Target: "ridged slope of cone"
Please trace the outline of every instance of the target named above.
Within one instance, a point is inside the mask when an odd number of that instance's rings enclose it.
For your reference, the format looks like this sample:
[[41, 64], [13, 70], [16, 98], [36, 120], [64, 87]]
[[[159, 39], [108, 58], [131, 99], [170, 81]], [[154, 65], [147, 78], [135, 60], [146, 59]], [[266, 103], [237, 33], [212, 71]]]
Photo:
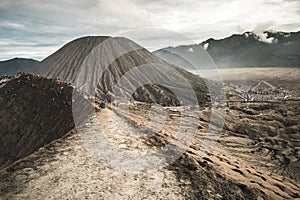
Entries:
[[[37, 65], [31, 72], [50, 78], [57, 78], [63, 81], [72, 83], [79, 88], [84, 90], [92, 95], [94, 94], [109, 101], [113, 98], [120, 98], [115, 93], [114, 89], [118, 82], [123, 83], [128, 86], [122, 88], [121, 96], [135, 99], [141, 101], [157, 103], [168, 105], [178, 105], [180, 102], [180, 98], [189, 103], [197, 101], [202, 104], [208, 101], [207, 90], [204, 80], [188, 72], [173, 66], [160, 59], [142, 47], [127, 38], [117, 37], [116, 38], [99, 36], [90, 36], [77, 39], [67, 44]], [[197, 98], [190, 97], [195, 93]]]

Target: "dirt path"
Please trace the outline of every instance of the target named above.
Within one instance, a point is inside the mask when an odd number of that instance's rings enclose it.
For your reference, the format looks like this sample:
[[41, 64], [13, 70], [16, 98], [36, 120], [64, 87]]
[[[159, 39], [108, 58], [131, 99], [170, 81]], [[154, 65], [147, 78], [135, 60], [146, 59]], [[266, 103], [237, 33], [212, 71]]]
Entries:
[[[82, 137], [75, 133], [67, 137], [60, 139], [41, 149], [37, 152], [6, 169], [1, 172], [0, 195], [1, 199], [161, 199], [184, 199], [181, 195], [181, 190], [174, 174], [170, 171], [166, 169], [157, 170], [141, 173], [136, 173], [124, 172], [111, 167], [105, 163], [95, 159], [84, 147]], [[106, 120], [101, 120], [101, 127], [106, 131], [108, 138], [112, 139], [118, 145], [127, 145], [129, 149], [145, 149], [145, 145], [140, 142], [138, 138], [132, 137], [132, 128], [124, 129], [126, 123], [121, 121], [117, 121], [124, 132], [119, 131], [118, 127], [111, 120], [111, 118], [102, 118], [114, 113], [107, 111], [100, 114], [101, 118]], [[95, 126], [100, 125], [93, 122], [100, 120], [93, 118], [97, 120], [88, 123], [85, 127], [85, 132], [90, 140], [99, 139], [99, 135], [95, 134]]]
[[[17, 162], [0, 172], [0, 199], [197, 199], [192, 194], [202, 192], [197, 197], [201, 199], [221, 199], [225, 197], [232, 199], [242, 196], [246, 198], [248, 193], [264, 196], [268, 199], [294, 199], [300, 196], [299, 191], [299, 184], [287, 178], [273, 173], [246, 161], [234, 155], [219, 144], [214, 150], [204, 157], [199, 156], [202, 139], [207, 136], [212, 140], [219, 139], [214, 135], [209, 135], [203, 130], [199, 130], [194, 142], [184, 155], [191, 161], [188, 165], [181, 166], [176, 160], [174, 171], [167, 167], [140, 173], [125, 172], [116, 166], [117, 159], [110, 163], [106, 163], [105, 156], [115, 157], [121, 154], [111, 155], [110, 146], [114, 146], [128, 153], [136, 152], [145, 154], [156, 151], [158, 146], [148, 144], [145, 140], [152, 137], [149, 132], [143, 132], [147, 129], [142, 129], [136, 126], [141, 123], [146, 124], [150, 122], [144, 118], [140, 118], [139, 112], [145, 112], [141, 110], [125, 119], [112, 110], [106, 109], [86, 123], [78, 133], [73, 132], [66, 136], [53, 142], [31, 155]], [[242, 145], [249, 145], [250, 140], [241, 138], [237, 141]], [[175, 112], [170, 117], [175, 121], [180, 119], [180, 114]], [[170, 135], [160, 131], [159, 136], [168, 140]], [[184, 178], [187, 174], [191, 175], [191, 179]], [[103, 139], [110, 141], [110, 143], [102, 142]], [[99, 133], [99, 128], [104, 131]], [[153, 130], [156, 124], [152, 124]]]

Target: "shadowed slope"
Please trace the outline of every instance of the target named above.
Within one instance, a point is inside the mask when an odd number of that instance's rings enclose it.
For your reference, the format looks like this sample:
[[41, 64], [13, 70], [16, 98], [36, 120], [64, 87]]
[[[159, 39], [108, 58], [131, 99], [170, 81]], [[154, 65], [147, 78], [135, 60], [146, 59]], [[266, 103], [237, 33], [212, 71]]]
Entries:
[[109, 37], [102, 36], [104, 37], [88, 37], [77, 39], [65, 45], [60, 49], [45, 59], [33, 68], [28, 71], [33, 72], [42, 76], [50, 78], [56, 78], [64, 80], [68, 82], [75, 82], [76, 74], [82, 63], [86, 57], [91, 51], [95, 47]]
[[[122, 97], [130, 98], [134, 97], [135, 100], [159, 103], [172, 104], [179, 104], [179, 99], [163, 88], [168, 88], [172, 90], [178, 90], [187, 102], [192, 102], [190, 93], [195, 92], [199, 103], [202, 104], [208, 101], [208, 91], [204, 80], [190, 73], [177, 68], [153, 55], [145, 49], [132, 41], [125, 38], [95, 37], [88, 37], [80, 38], [69, 43], [37, 65], [32, 71], [36, 74], [52, 78], [58, 78], [64, 81], [74, 84], [79, 88], [91, 94], [97, 93], [96, 95], [109, 101], [113, 98], [119, 98], [115, 93], [114, 88], [118, 82], [129, 87], [122, 88]], [[158, 97], [164, 91], [166, 95]], [[146, 95], [148, 99], [144, 99], [146, 93], [151, 95]], [[136, 90], [141, 87], [143, 89]]]
[[[252, 32], [246, 32], [242, 34], [235, 34], [226, 38], [218, 40], [211, 38], [199, 44], [188, 45], [184, 45], [176, 47], [168, 47], [152, 52], [159, 57], [167, 61], [189, 70], [193, 69], [191, 65], [180, 58], [175, 54], [181, 55], [185, 53], [192, 55], [194, 54], [194, 49], [198, 47], [204, 48], [219, 68], [246, 67], [290, 67], [300, 67], [300, 56], [299, 52], [300, 42], [300, 32], [290, 32], [292, 33], [278, 32], [276, 33], [267, 31], [263, 33], [264, 40], [262, 40], [262, 35], [258, 35]], [[214, 69], [206, 65], [202, 65], [202, 69]]]
[[[72, 94], [73, 88], [66, 84], [57, 82], [53, 80], [37, 77], [27, 74], [17, 75], [16, 78], [1, 80], [0, 91], [0, 168], [1, 168], [14, 161], [26, 156], [43, 146], [64, 135], [74, 127], [71, 103], [72, 105]], [[84, 118], [84, 112], [81, 112]]]
[[19, 72], [23, 72], [30, 69], [31, 68], [39, 62], [37, 61], [32, 59], [18, 58], [14, 58], [9, 60], [4, 61], [0, 61], [0, 76], [5, 75], [14, 75], [18, 73]]

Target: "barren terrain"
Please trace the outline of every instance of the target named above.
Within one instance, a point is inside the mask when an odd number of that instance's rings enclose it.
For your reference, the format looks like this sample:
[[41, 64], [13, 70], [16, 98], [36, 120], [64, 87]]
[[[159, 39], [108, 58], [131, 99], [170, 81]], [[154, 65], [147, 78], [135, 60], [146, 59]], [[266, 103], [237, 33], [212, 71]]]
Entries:
[[293, 97], [300, 97], [300, 86], [299, 88], [300, 80], [299, 78], [300, 74], [300, 68], [284, 67], [258, 67], [256, 68], [233, 68], [213, 70], [205, 70], [201, 71], [189, 70], [193, 73], [201, 75], [205, 75], [205, 79], [206, 78], [214, 80], [219, 80], [219, 76], [226, 84], [230, 84], [240, 85], [243, 89], [248, 90], [259, 82], [262, 81], [266, 81], [268, 82], [277, 88], [280, 88], [291, 91]]
[[[88, 136], [83, 138], [74, 131], [42, 148], [33, 154], [18, 161], [1, 171], [1, 196], [5, 199], [22, 199], [26, 198], [45, 199], [100, 199], [196, 199], [294, 199], [300, 197], [299, 190], [299, 102], [283, 102], [279, 104], [231, 104], [228, 110], [224, 130], [221, 135], [207, 134], [210, 112], [209, 108], [197, 110], [199, 119], [198, 123], [199, 129], [193, 143], [183, 155], [170, 165], [161, 168], [138, 173], [125, 172], [115, 168], [104, 161], [94, 156], [93, 152], [86, 148], [86, 139], [94, 138], [89, 145], [97, 142], [99, 132], [95, 131], [100, 128], [108, 139], [115, 145], [128, 151], [151, 151], [168, 142], [174, 132], [167, 124], [174, 123], [182, 118], [181, 112], [176, 108], [165, 110], [168, 114], [166, 125], [152, 137], [133, 137], [140, 135], [141, 130], [149, 129], [153, 131], [162, 125], [149, 120], [149, 106], [132, 107], [128, 113], [125, 107], [113, 107], [99, 112], [83, 127]], [[204, 137], [216, 140], [217, 144], [211, 152], [204, 156], [201, 151], [202, 142]], [[150, 110], [155, 113], [155, 107]], [[105, 154], [105, 148], [100, 152]], [[279, 113], [275, 110], [284, 112]]]
[[[133, 97], [125, 101], [111, 101], [112, 89], [126, 72], [136, 69], [136, 65], [154, 61], [160, 64], [164, 63], [145, 49], [141, 49], [123, 54], [121, 44], [114, 44], [121, 38], [113, 39], [107, 48], [99, 49], [104, 58], [106, 50], [111, 57], [115, 53], [121, 56], [106, 68], [103, 76], [93, 79], [89, 76], [99, 69], [92, 64], [83, 69], [85, 77], [78, 80], [83, 82], [77, 85], [76, 79], [85, 56], [106, 37], [89, 37], [73, 41], [40, 63], [41, 71], [36, 70], [41, 76], [23, 73], [13, 77], [2, 77], [0, 81], [0, 140], [1, 144], [0, 177], [0, 199], [295, 199], [300, 198], [300, 132], [299, 69], [286, 68], [266, 69], [234, 69], [233, 73], [222, 72], [225, 84], [233, 84], [235, 88], [250, 95], [250, 88], [255, 89], [255, 95], [266, 97], [274, 95], [287, 95], [280, 99], [252, 101], [227, 100], [223, 114], [220, 105], [214, 109], [208, 101], [209, 96], [203, 79], [173, 66], [169, 69], [175, 69], [189, 81], [195, 91], [200, 105], [186, 104], [175, 106], [179, 103], [175, 95], [164, 87], [153, 84], [143, 85], [135, 90], [135, 94], [125, 91]], [[186, 89], [174, 74], [165, 73], [163, 79], [176, 82], [171, 86], [185, 92]], [[96, 98], [83, 88], [85, 82], [97, 85]], [[106, 102], [106, 109], [95, 108], [97, 101]], [[138, 45], [127, 40], [121, 39], [130, 47]], [[100, 60], [106, 64], [111, 60]], [[160, 68], [154, 73], [162, 72]], [[189, 94], [184, 95], [189, 99]]]

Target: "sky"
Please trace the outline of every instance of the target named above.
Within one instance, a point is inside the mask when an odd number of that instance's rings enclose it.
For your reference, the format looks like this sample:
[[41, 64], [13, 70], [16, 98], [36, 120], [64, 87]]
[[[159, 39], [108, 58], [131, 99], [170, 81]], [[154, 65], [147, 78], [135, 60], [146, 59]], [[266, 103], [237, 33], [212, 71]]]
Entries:
[[83, 1], [75, 0], [46, 1], [36, 0], [0, 0], [0, 61], [16, 57], [32, 58], [41, 60], [53, 53], [66, 43], [79, 37], [90, 35], [126, 36], [152, 51], [167, 46], [176, 46], [180, 44], [186, 44], [199, 43], [210, 38], [220, 39], [231, 35], [248, 31], [260, 32], [267, 30], [291, 32], [300, 30], [300, 0], [183, 0], [87, 0]]

